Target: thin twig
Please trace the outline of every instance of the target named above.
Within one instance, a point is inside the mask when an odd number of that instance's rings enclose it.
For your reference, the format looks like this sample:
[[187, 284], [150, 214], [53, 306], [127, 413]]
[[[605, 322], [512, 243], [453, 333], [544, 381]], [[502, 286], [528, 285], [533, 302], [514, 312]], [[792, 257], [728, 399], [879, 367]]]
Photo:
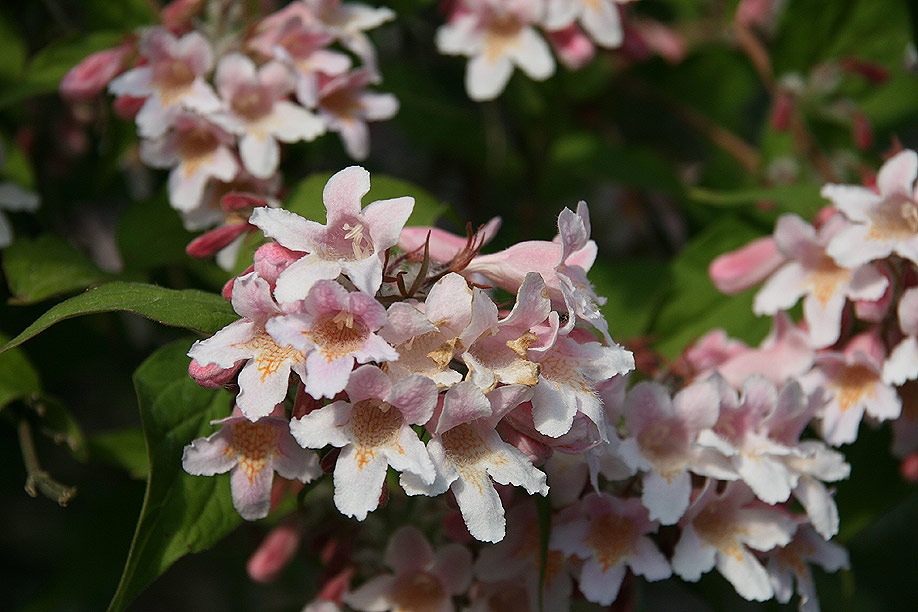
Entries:
[[66, 486], [56, 481], [44, 470], [40, 466], [32, 435], [31, 427], [26, 416], [19, 419], [18, 430], [19, 440], [27, 475], [25, 490], [30, 496], [37, 497], [38, 492], [55, 501], [64, 508], [70, 501], [77, 493], [76, 487]]

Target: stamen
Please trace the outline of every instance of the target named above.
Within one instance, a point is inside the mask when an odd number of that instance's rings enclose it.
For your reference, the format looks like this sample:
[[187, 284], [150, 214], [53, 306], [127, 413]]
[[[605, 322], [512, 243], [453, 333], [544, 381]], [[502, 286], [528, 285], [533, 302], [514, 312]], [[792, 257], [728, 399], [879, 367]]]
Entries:
[[345, 328], [354, 328], [354, 315], [347, 311], [341, 311], [331, 320], [338, 326], [339, 330]]
[[902, 217], [912, 232], [918, 232], [918, 207], [913, 201], [906, 201], [901, 204], [900, 213]]
[[366, 258], [373, 254], [372, 243], [369, 237], [365, 233], [365, 225], [358, 223], [352, 227], [349, 223], [344, 223], [342, 228], [348, 231], [343, 238], [351, 240], [355, 259], [361, 260]]

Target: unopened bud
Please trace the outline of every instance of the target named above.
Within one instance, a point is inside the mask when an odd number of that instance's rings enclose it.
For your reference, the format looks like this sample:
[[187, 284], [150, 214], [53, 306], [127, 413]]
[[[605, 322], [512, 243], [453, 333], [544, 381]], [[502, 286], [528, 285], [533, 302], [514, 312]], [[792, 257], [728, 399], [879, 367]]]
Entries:
[[860, 149], [864, 151], [872, 149], [874, 143], [872, 127], [867, 117], [863, 113], [857, 112], [852, 116], [852, 138], [856, 146]]
[[254, 257], [254, 266], [258, 276], [264, 279], [271, 285], [275, 285], [281, 273], [292, 263], [300, 258], [304, 254], [298, 252], [292, 251], [275, 242], [271, 242], [260, 246], [256, 251]]
[[186, 253], [190, 256], [198, 258], [203, 258], [210, 257], [230, 244], [243, 233], [251, 227], [247, 222], [222, 226], [208, 232], [192, 240], [186, 247]]
[[71, 102], [91, 100], [101, 93], [112, 79], [123, 71], [126, 66], [127, 59], [134, 51], [134, 43], [125, 43], [118, 47], [97, 52], [86, 57], [69, 71], [62, 79], [59, 87], [61, 95]]
[[773, 128], [778, 131], [783, 131], [787, 130], [790, 124], [794, 105], [794, 97], [791, 92], [782, 90], [776, 95], [773, 106], [770, 121]]
[[234, 365], [229, 368], [222, 368], [214, 364], [202, 365], [195, 360], [193, 358], [189, 365], [188, 371], [191, 378], [200, 386], [205, 388], [214, 389], [222, 388], [235, 377], [237, 373], [246, 360], [238, 360]]
[[595, 54], [595, 47], [591, 39], [584, 34], [574, 23], [561, 30], [546, 32], [546, 36], [554, 49], [560, 61], [569, 69], [575, 70], [580, 68], [592, 60]]
[[265, 198], [256, 194], [241, 192], [231, 192], [222, 196], [220, 200], [220, 205], [223, 210], [227, 212], [232, 212], [249, 208], [264, 207], [269, 206]]
[[263, 583], [275, 580], [292, 559], [298, 550], [301, 539], [301, 532], [294, 524], [286, 523], [275, 528], [267, 535], [247, 562], [247, 572], [252, 580]]

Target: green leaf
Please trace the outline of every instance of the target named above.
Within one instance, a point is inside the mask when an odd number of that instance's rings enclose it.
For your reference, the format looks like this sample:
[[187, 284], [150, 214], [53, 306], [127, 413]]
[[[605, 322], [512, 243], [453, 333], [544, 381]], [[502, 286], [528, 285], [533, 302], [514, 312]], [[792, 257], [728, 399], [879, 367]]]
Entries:
[[53, 43], [36, 54], [22, 72], [22, 77], [14, 86], [6, 87], [0, 94], [0, 109], [8, 107], [34, 95], [44, 94], [57, 91], [60, 81], [69, 70], [83, 59], [94, 52], [113, 47], [120, 43], [125, 37], [125, 32], [98, 31], [67, 40]]
[[24, 41], [17, 28], [12, 25], [9, 20], [0, 15], [0, 57], [4, 58], [0, 65], [0, 81], [7, 82], [12, 82], [21, 77], [22, 70], [25, 64], [26, 48]]
[[[37, 372], [21, 350], [11, 350], [0, 354], [0, 411], [11, 402], [40, 392], [41, 388], [39, 377]], [[0, 342], [8, 341], [8, 337], [0, 334]]]
[[753, 290], [734, 296], [724, 295], [715, 288], [707, 273], [709, 264], [716, 256], [744, 245], [762, 234], [736, 218], [724, 217], [692, 241], [672, 263], [669, 270], [670, 288], [649, 330], [657, 340], [655, 348], [668, 357], [675, 357], [690, 344], [706, 333], [716, 328], [724, 328], [729, 335], [751, 343], [758, 343], [770, 328], [770, 320], [766, 317], [757, 317], [752, 311]]
[[820, 186], [804, 183], [727, 191], [714, 190], [698, 187], [692, 188], [689, 192], [689, 197], [698, 202], [712, 206], [732, 208], [750, 207], [764, 203], [774, 207], [776, 213], [793, 212], [805, 218], [809, 218], [815, 215], [821, 207], [828, 203], [820, 196]]
[[607, 303], [600, 308], [609, 323], [610, 334], [618, 341], [624, 341], [646, 333], [660, 302], [669, 278], [669, 273], [666, 263], [661, 260], [643, 259], [617, 260], [613, 262], [597, 259], [589, 273], [589, 278], [593, 283], [598, 295], [607, 298]]
[[[424, 189], [410, 182], [383, 174], [373, 173], [371, 177], [371, 187], [369, 193], [362, 199], [365, 205], [371, 202], [411, 195], [415, 200], [415, 205], [406, 225], [431, 226], [449, 207]], [[316, 173], [298, 183], [291, 191], [283, 207], [310, 220], [322, 222], [326, 219], [326, 211], [322, 196], [325, 185], [333, 173]]]
[[110, 612], [125, 610], [138, 593], [186, 553], [206, 550], [235, 528], [242, 521], [232, 505], [228, 477], [196, 477], [184, 472], [181, 464], [183, 448], [194, 439], [212, 434], [211, 420], [228, 416], [231, 397], [225, 390], [209, 390], [199, 387], [187, 375], [188, 359], [185, 355], [191, 340], [182, 340], [159, 349], [135, 371], [134, 381], [144, 433], [150, 470], [143, 506], [122, 578], [109, 607]]
[[100, 283], [111, 280], [113, 276], [97, 268], [91, 260], [60, 238], [47, 233], [33, 240], [22, 238], [18, 239], [4, 251], [3, 269], [7, 279], [14, 303], [27, 304], [38, 302], [53, 296], [73, 292]]
[[176, 290], [142, 283], [112, 282], [88, 290], [53, 307], [17, 336], [0, 349], [0, 353], [22, 343], [60, 321], [78, 316], [103, 312], [124, 311], [140, 315], [167, 325], [186, 328], [208, 334], [212, 334], [238, 319], [231, 306], [220, 295], [192, 289]]
[[133, 479], [146, 479], [149, 474], [149, 468], [143, 431], [139, 428], [130, 428], [99, 433], [89, 438], [89, 451], [92, 458], [107, 464], [121, 468], [128, 472]]
[[169, 207], [165, 191], [156, 197], [142, 201], [135, 201], [127, 207], [119, 219], [116, 235], [117, 243], [127, 269], [147, 271], [157, 267], [179, 262], [186, 263], [189, 257], [185, 254], [185, 246], [195, 237], [183, 227], [178, 213]]

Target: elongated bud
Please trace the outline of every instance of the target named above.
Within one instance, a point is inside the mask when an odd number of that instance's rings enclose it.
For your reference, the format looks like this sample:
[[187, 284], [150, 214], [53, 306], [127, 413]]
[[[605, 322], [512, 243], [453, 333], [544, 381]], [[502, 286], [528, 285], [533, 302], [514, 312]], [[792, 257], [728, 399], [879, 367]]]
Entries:
[[860, 149], [864, 151], [872, 149], [874, 142], [872, 127], [868, 118], [862, 112], [856, 112], [852, 117], [852, 138], [856, 146]]
[[790, 124], [794, 106], [794, 96], [790, 91], [783, 90], [778, 92], [775, 98], [770, 119], [770, 122], [773, 128], [778, 131], [783, 131], [787, 130]]
[[900, 464], [900, 473], [906, 482], [918, 483], [918, 452], [913, 452], [904, 458]]
[[269, 206], [264, 197], [252, 193], [238, 192], [231, 192], [224, 195], [220, 200], [220, 205], [223, 210], [227, 212], [232, 212], [249, 208], [262, 207]]
[[546, 32], [546, 36], [556, 53], [560, 61], [568, 68], [572, 70], [579, 69], [593, 59], [595, 55], [595, 46], [590, 38], [583, 33], [574, 23], [561, 30]]
[[196, 238], [189, 243], [186, 248], [186, 253], [190, 256], [198, 258], [205, 258], [211, 256], [227, 246], [248, 229], [252, 227], [247, 222], [231, 225], [226, 225], [210, 231]]
[[267, 535], [247, 562], [247, 572], [252, 580], [264, 583], [274, 581], [294, 557], [299, 547], [302, 535], [299, 528], [290, 522], [277, 526]]
[[739, 249], [722, 255], [714, 259], [709, 267], [709, 274], [715, 286], [721, 291], [727, 294], [734, 294], [754, 286], [772, 274], [785, 260], [784, 256], [778, 251], [774, 238], [769, 236], [758, 239]]
[[124, 70], [128, 59], [134, 52], [134, 42], [130, 41], [112, 49], [108, 49], [91, 54], [71, 69], [61, 80], [59, 89], [62, 96], [71, 102], [91, 100], [101, 93], [112, 79]]
[[859, 74], [872, 84], [876, 85], [880, 85], [886, 82], [889, 78], [889, 71], [881, 65], [853, 58], [845, 58], [841, 60], [841, 66], [848, 72]]
[[303, 254], [288, 249], [275, 242], [271, 242], [260, 246], [256, 251], [254, 257], [254, 268], [259, 277], [264, 279], [273, 287], [276, 283], [281, 273], [291, 264], [299, 259]]

